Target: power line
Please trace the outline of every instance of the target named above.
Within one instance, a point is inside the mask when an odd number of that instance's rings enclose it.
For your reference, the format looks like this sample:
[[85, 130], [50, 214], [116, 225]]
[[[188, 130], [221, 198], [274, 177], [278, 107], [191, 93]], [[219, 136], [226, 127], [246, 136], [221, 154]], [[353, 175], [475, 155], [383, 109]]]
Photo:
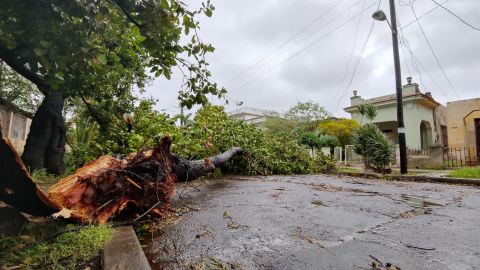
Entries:
[[303, 32], [309, 27], [316, 22], [322, 18], [331, 11], [342, 2], [345, 0], [339, 0], [338, 2], [328, 9], [326, 11], [304, 26], [298, 31], [288, 39], [274, 49], [270, 51], [267, 55], [263, 57], [254, 64], [244, 71], [230, 79], [225, 85], [229, 84], [246, 74], [255, 67], [273, 54], [285, 45], [291, 41]]
[[[412, 66], [413, 70], [414, 68], [417, 72], [420, 78], [420, 83], [424, 89], [426, 89], [422, 74], [418, 66], [418, 65], [413, 57], [413, 53], [408, 41], [405, 37], [404, 33], [402, 28], [400, 28], [399, 36], [400, 40], [400, 44], [403, 52], [405, 47], [409, 52], [410, 54], [410, 59]], [[397, 22], [400, 27], [401, 25], [401, 24], [399, 20], [397, 18]], [[408, 64], [406, 59], [405, 61], [407, 66], [407, 70], [408, 68]], [[406, 57], [405, 53], [404, 56], [405, 57]]]
[[[340, 17], [336, 16], [335, 17], [331, 19], [321, 26], [315, 30], [309, 33], [301, 39], [297, 41], [297, 44], [299, 44], [314, 34], [318, 32], [339, 18]], [[351, 9], [363, 1], [361, 0], [360, 0], [355, 3], [343, 11], [342, 14], [344, 16]], [[296, 46], [296, 44], [292, 45], [294, 46], [290, 46], [279, 52], [277, 56], [280, 56], [286, 53]], [[277, 59], [272, 57], [271, 59], [261, 65], [260, 66], [257, 71], [258, 71], [269, 65], [269, 64]], [[230, 88], [234, 88], [239, 83], [235, 83], [232, 85], [230, 85]]]
[[404, 62], [408, 72], [409, 76], [413, 75], [412, 74], [412, 73], [409, 66], [406, 56], [406, 55], [403, 44], [402, 43], [401, 38], [400, 40], [401, 48], [403, 59], [404, 57]]
[[[421, 19], [432, 12], [439, 8], [439, 6], [435, 6], [435, 7], [421, 15], [421, 16], [418, 17], [418, 19]], [[401, 28], [400, 30], [402, 30], [407, 27], [416, 22], [416, 20], [413, 20], [411, 21], [402, 27]], [[446, 3], [451, 0], [447, 0], [441, 3], [442, 5]]]
[[[350, 22], [361, 14], [362, 13], [357, 13], [357, 14], [353, 16], [341, 24], [317, 39], [312, 42], [296, 53], [287, 58], [283, 61], [266, 71], [253, 78], [253, 79], [244, 84], [236, 88], [241, 88], [246, 86], [255, 81], [267, 73], [270, 72], [279, 67], [288, 61], [292, 59], [304, 51], [310, 48], [319, 42], [327, 37], [332, 33], [336, 31]], [[367, 7], [367, 9], [371, 8], [375, 4], [380, 1], [376, 1]]]
[[423, 88], [426, 89], [425, 84], [423, 81], [423, 77], [419, 67], [424, 70], [424, 71], [428, 76], [434, 83], [442, 92], [448, 99], [453, 100], [448, 94], [440, 85], [420, 61], [419, 59], [414, 53], [408, 41], [403, 32], [404, 31], [400, 31], [400, 39], [402, 47], [403, 48], [404, 47], [409, 51], [412, 64], [412, 67], [416, 70], [420, 77], [420, 81], [421, 83]]
[[362, 9], [362, 13], [359, 18], [357, 26], [355, 30], [353, 47], [349, 56], [343, 77], [335, 93], [334, 100], [337, 98], [337, 95], [344, 83], [347, 76], [351, 61], [353, 59], [353, 55], [356, 48], [358, 32], [362, 17], [366, 2], [366, 0], [363, 3]]
[[430, 42], [429, 41], [427, 36], [424, 30], [419, 21], [414, 8], [412, 4], [411, 7], [411, 8], [414, 15], [417, 21], [419, 27], [431, 51], [440, 69], [444, 76], [447, 81], [458, 99], [460, 99], [460, 98], [455, 88], [448, 77], [435, 52]]
[[[341, 100], [345, 97], [348, 92], [348, 89], [351, 87], [362, 58], [365, 50], [367, 46], [373, 30], [375, 23], [373, 20], [371, 26], [367, 35], [367, 37], [358, 55], [354, 65], [354, 69], [353, 69], [351, 78], [348, 85], [345, 88], [342, 92], [341, 96], [340, 97], [337, 101], [337, 105], [336, 106], [335, 111], [337, 111], [340, 105]], [[379, 9], [381, 4], [381, 0], [378, 3], [377, 10]]]
[[441, 4], [435, 1], [436, 0], [430, 0], [433, 2], [438, 6], [439, 6], [454, 16], [463, 23], [468, 26], [475, 30], [480, 31], [480, 29], [467, 22], [457, 15], [452, 11]]
[[359, 54], [355, 63], [351, 78], [349, 82], [348, 86], [346, 86], [340, 97], [337, 101], [337, 105], [336, 106], [335, 111], [337, 111], [339, 107], [341, 101], [345, 96], [348, 92], [348, 90], [351, 86], [355, 77], [357, 71], [361, 61], [361, 59], [367, 46], [369, 40], [373, 31], [374, 26], [374, 22], [372, 22], [369, 32], [361, 50]]

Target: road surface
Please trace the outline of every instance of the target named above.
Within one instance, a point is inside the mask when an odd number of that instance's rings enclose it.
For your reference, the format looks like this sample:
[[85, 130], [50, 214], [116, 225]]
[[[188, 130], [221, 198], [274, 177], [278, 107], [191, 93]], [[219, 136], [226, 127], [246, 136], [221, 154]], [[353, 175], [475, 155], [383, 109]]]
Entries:
[[204, 182], [194, 182], [195, 187], [179, 187], [174, 204], [187, 206], [191, 210], [174, 223], [166, 227], [154, 237], [145, 250], [153, 269], [371, 269], [372, 256], [383, 263], [391, 263], [404, 269], [456, 269], [480, 269], [480, 188], [476, 187], [426, 183], [399, 182], [319, 175], [303, 175], [299, 176], [278, 176], [258, 177], [230, 176]]

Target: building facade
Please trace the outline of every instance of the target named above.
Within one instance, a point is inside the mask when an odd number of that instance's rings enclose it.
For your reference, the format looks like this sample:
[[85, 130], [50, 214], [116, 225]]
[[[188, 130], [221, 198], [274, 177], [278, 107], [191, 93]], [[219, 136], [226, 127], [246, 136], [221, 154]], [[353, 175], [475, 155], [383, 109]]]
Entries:
[[264, 124], [268, 117], [282, 117], [281, 114], [280, 114], [276, 112], [257, 109], [247, 107], [243, 107], [236, 110], [227, 113], [230, 118], [232, 118], [242, 120], [250, 124], [252, 124], [258, 127]]
[[[407, 148], [428, 149], [431, 144], [438, 143], [443, 144], [445, 147], [448, 143], [446, 113], [446, 108], [436, 101], [435, 101], [430, 93], [422, 93], [419, 88], [418, 84], [411, 82], [411, 78], [408, 78], [408, 84], [403, 86], [403, 107], [405, 130]], [[351, 98], [351, 105], [343, 110], [351, 114], [351, 118], [363, 125], [371, 121], [364, 118], [358, 111], [358, 106], [362, 104], [366, 105], [371, 104], [377, 108], [378, 115], [372, 122], [376, 124], [386, 135], [393, 143], [398, 144], [396, 94], [387, 95], [369, 99], [364, 99], [358, 95], [356, 90]]]
[[475, 147], [477, 151], [477, 155], [479, 154], [480, 144], [480, 97], [475, 99], [463, 100], [448, 102], [446, 111], [448, 130], [448, 142], [449, 146], [457, 148], [458, 147]]
[[17, 106], [0, 98], [0, 119], [2, 130], [2, 134], [4, 138], [8, 138], [12, 144], [19, 154], [23, 153], [23, 151], [30, 128], [31, 122], [33, 115], [30, 113], [18, 108]]

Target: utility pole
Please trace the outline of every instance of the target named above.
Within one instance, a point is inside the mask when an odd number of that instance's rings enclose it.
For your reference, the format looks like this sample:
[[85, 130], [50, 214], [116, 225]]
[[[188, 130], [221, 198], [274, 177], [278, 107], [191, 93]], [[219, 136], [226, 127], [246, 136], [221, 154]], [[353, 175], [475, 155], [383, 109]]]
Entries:
[[396, 89], [396, 99], [397, 113], [398, 135], [400, 155], [400, 164], [401, 174], [407, 174], [407, 160], [406, 145], [405, 130], [403, 114], [403, 93], [402, 87], [401, 72], [398, 41], [398, 35], [396, 13], [394, 0], [389, 0], [390, 8], [391, 24], [392, 40], [395, 71]]
[[[398, 46], [398, 35], [396, 13], [395, 8], [395, 4], [394, 0], [389, 0], [391, 21], [389, 24], [392, 34], [392, 39], [394, 62], [395, 71], [396, 89], [397, 122], [397, 126], [398, 138], [400, 154], [400, 168], [402, 174], [407, 174], [407, 160], [406, 145], [405, 130], [403, 114], [403, 104], [401, 72], [400, 63], [399, 51]], [[388, 21], [384, 12], [378, 9], [372, 16], [375, 20], [384, 21]]]

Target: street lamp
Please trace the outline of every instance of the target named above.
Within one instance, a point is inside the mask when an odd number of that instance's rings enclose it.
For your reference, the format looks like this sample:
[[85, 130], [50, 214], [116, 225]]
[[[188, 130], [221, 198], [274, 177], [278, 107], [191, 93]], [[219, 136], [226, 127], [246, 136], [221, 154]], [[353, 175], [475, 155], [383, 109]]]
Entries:
[[407, 174], [407, 161], [406, 146], [405, 131], [403, 115], [402, 87], [400, 61], [398, 45], [397, 24], [394, 0], [389, 0], [390, 8], [391, 24], [387, 19], [386, 15], [383, 11], [379, 10], [373, 13], [372, 18], [379, 21], [384, 21], [386, 20], [390, 27], [392, 35], [392, 39], [394, 62], [395, 69], [396, 89], [397, 122], [398, 126], [398, 136], [400, 155], [400, 168], [402, 174]]
[[372, 18], [379, 21], [385, 21], [387, 19], [385, 13], [381, 10], [377, 10], [377, 11], [373, 13]]

